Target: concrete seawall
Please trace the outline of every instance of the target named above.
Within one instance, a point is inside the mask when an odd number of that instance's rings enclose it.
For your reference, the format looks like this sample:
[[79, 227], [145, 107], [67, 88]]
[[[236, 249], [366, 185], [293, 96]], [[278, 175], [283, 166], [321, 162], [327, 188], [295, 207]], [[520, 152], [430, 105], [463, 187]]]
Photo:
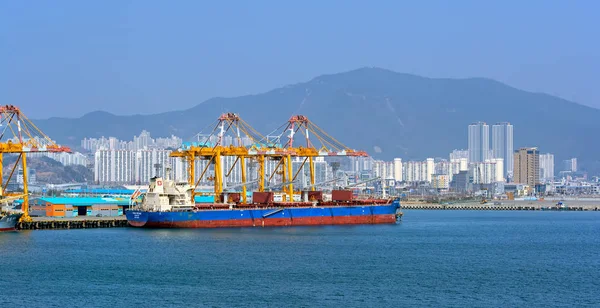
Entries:
[[42, 217], [34, 217], [32, 222], [19, 222], [16, 227], [17, 230], [37, 230], [60, 229], [77, 229], [100, 228], [104, 228], [127, 227], [127, 222], [126, 217], [122, 216], [117, 217], [82, 217], [64, 218]]

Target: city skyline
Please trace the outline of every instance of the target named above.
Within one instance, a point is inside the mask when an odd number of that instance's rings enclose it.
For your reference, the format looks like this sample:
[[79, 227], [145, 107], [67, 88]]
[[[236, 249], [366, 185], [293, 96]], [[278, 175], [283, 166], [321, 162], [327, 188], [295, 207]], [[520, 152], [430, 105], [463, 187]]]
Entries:
[[[95, 182], [103, 185], [142, 183], [143, 179], [155, 174], [155, 164], [161, 164], [161, 175], [167, 166], [171, 166], [173, 173], [178, 180], [185, 180], [186, 172], [185, 164], [179, 159], [169, 157], [170, 150], [186, 144], [174, 135], [169, 138], [153, 138], [148, 131], [142, 130], [138, 135], [134, 135], [130, 140], [119, 140], [114, 137], [84, 138], [81, 142], [81, 146], [92, 152], [86, 155], [77, 152], [73, 154], [61, 153], [38, 153], [30, 156], [47, 156], [59, 161], [65, 165], [72, 164], [88, 165], [93, 162]], [[474, 151], [455, 149], [448, 153], [447, 159], [439, 158], [428, 158], [421, 160], [403, 160], [400, 156], [392, 161], [381, 161], [373, 158], [354, 160], [351, 168], [343, 170], [353, 172], [357, 178], [365, 178], [359, 174], [359, 170], [367, 171], [371, 175], [385, 178], [404, 183], [417, 183], [424, 182], [434, 186], [438, 189], [449, 189], [455, 176], [466, 171], [470, 178], [469, 183], [490, 185], [495, 182], [505, 182], [511, 178], [504, 178], [505, 163], [503, 158], [496, 158], [494, 154], [505, 150], [497, 145], [500, 140], [510, 150], [512, 137], [512, 125], [507, 122], [498, 122], [492, 126], [491, 136], [494, 141], [490, 147], [488, 159], [483, 162], [470, 162], [467, 157]], [[538, 177], [540, 183], [551, 183], [554, 179], [554, 156], [549, 153], [540, 155]], [[567, 166], [569, 174], [576, 172], [577, 159], [564, 160], [562, 165]], [[469, 126], [481, 131], [486, 131], [485, 126], [489, 126], [484, 122], [475, 122]], [[239, 167], [232, 169], [232, 184], [239, 178]], [[109, 156], [99, 166], [98, 152]], [[223, 144], [232, 143], [231, 136], [223, 136]], [[325, 174], [319, 178], [328, 179], [330, 170], [324, 169]], [[123, 164], [129, 171], [120, 169], [119, 164]]]

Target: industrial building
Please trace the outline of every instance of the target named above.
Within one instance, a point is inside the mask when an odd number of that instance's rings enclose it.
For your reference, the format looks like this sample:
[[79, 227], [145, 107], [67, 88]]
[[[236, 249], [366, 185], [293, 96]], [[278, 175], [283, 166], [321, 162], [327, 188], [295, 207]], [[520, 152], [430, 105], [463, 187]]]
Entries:
[[90, 217], [107, 216], [121, 216], [129, 205], [129, 198], [110, 198], [88, 197], [79, 198], [57, 197], [41, 197], [30, 200], [30, 216], [65, 217], [90, 216]]

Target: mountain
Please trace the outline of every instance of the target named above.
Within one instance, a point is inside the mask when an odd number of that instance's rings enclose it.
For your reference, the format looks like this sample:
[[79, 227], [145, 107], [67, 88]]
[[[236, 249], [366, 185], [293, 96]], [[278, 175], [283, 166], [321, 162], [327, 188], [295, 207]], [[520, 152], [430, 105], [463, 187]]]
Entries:
[[[80, 165], [66, 166], [56, 160], [46, 157], [27, 157], [27, 166], [28, 170], [35, 170], [36, 179], [38, 183], [64, 184], [65, 183], [80, 183], [89, 181], [93, 181], [94, 177], [92, 170]], [[3, 181], [7, 180], [17, 159], [16, 155], [7, 155], [3, 162]], [[11, 179], [11, 183], [15, 183], [17, 176], [17, 172], [16, 170]]]
[[366, 150], [374, 157], [389, 160], [399, 156], [405, 160], [432, 157], [445, 157], [454, 149], [467, 147], [467, 125], [478, 120], [490, 123], [509, 121], [514, 125], [514, 147], [537, 146], [542, 153], [554, 153], [557, 167], [561, 159], [577, 157], [581, 166], [590, 170], [600, 170], [600, 146], [594, 142], [595, 133], [600, 130], [600, 110], [585, 106], [546, 94], [526, 92], [489, 79], [480, 78], [458, 79], [427, 78], [376, 68], [362, 68], [344, 73], [319, 76], [307, 82], [291, 85], [265, 93], [232, 98], [213, 98], [186, 110], [149, 115], [118, 116], [104, 112], [94, 112], [77, 119], [55, 118], [34, 121], [44, 132], [62, 144], [76, 145], [85, 137], [113, 136], [129, 140], [144, 129], [150, 131], [153, 137], [176, 135], [188, 139], [214, 121], [222, 112], [235, 112], [260, 132], [266, 134], [281, 126], [293, 114], [303, 114], [340, 141], [351, 148]]

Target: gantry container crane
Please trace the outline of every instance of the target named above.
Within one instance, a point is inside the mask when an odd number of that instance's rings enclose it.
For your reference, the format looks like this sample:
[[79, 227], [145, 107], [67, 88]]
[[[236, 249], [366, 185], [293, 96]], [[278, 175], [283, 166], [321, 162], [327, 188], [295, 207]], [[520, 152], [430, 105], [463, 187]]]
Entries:
[[[31, 219], [28, 213], [29, 205], [29, 200], [28, 183], [26, 153], [37, 152], [71, 152], [70, 148], [58, 145], [34, 125], [21, 111], [18, 107], [11, 105], [0, 106], [0, 199], [12, 196], [6, 189], [20, 161], [23, 174], [23, 199], [22, 208], [23, 214], [20, 221], [30, 221]], [[6, 182], [3, 181], [3, 154], [18, 154], [17, 160], [11, 170]]]
[[[246, 168], [245, 164], [248, 157], [248, 148], [242, 144], [242, 137], [245, 136], [250, 138], [253, 144], [258, 143], [263, 137], [236, 114], [232, 113], [225, 113], [220, 116], [205, 141], [201, 142], [197, 145], [193, 145], [189, 147], [182, 148], [169, 154], [172, 157], [179, 157], [184, 158], [187, 162], [188, 183], [196, 188], [210, 166], [214, 166], [214, 175], [212, 179], [214, 182], [214, 191], [215, 197], [220, 196], [223, 191], [224, 178], [228, 177], [239, 161], [241, 169], [241, 179], [242, 183], [246, 183]], [[221, 156], [235, 156], [236, 160], [227, 173], [223, 174]], [[195, 163], [198, 158], [207, 160], [208, 162], [197, 180], [195, 178]], [[235, 140], [234, 144], [227, 146], [223, 146], [223, 138], [228, 132], [232, 132], [234, 136]], [[242, 194], [243, 202], [246, 203], [246, 184], [242, 185]], [[218, 139], [214, 144], [210, 144], [209, 139], [214, 136]]]
[[[280, 127], [284, 129], [280, 131], [278, 143], [286, 132], [287, 134], [287, 139], [281, 151], [289, 153], [283, 157], [278, 167], [283, 168], [280, 172], [283, 176], [283, 181], [288, 183], [284, 190], [290, 200], [293, 200], [293, 195], [294, 191], [293, 184], [297, 176], [303, 169], [307, 161], [310, 169], [310, 186], [311, 190], [315, 189], [315, 182], [314, 157], [331, 156], [342, 156], [369, 157], [365, 151], [357, 151], [349, 148], [328, 134], [322, 129], [303, 115], [294, 115], [284, 124]], [[305, 158], [294, 176], [292, 174], [292, 163], [291, 156], [301, 157]], [[294, 146], [296, 141], [302, 141], [303, 145]], [[297, 133], [302, 134], [303, 138], [294, 138]], [[314, 136], [313, 140], [309, 137]]]
[[[265, 189], [265, 160], [268, 158], [279, 161], [268, 180], [270, 181], [276, 173], [281, 174], [286, 198], [292, 202], [294, 190], [293, 184], [308, 160], [310, 171], [310, 189], [315, 190], [315, 175], [313, 158], [320, 156], [357, 156], [368, 157], [367, 152], [351, 150], [326, 133], [306, 117], [301, 115], [293, 116], [277, 130], [283, 129], [274, 141], [269, 141], [234, 113], [227, 113], [220, 116], [213, 128], [212, 132], [208, 135], [207, 140], [212, 136], [216, 136], [217, 140], [214, 145], [205, 142], [195, 146], [185, 147], [171, 153], [171, 157], [180, 157], [186, 159], [188, 167], [188, 183], [196, 188], [210, 166], [214, 166], [214, 193], [216, 197], [222, 195], [224, 178], [228, 177], [237, 163], [240, 162], [242, 183], [246, 183], [245, 159], [249, 158], [254, 159], [258, 162], [258, 191], [262, 193]], [[221, 156], [237, 156], [236, 161], [225, 175], [221, 164]], [[197, 158], [209, 160], [197, 181], [195, 177], [195, 162]], [[234, 130], [234, 138], [238, 141], [237, 145], [223, 146], [222, 141], [226, 133]], [[294, 146], [294, 135], [299, 132], [305, 136], [306, 144], [298, 147]], [[305, 158], [297, 172], [293, 175], [292, 157], [301, 157]], [[252, 144], [249, 148], [242, 145], [242, 133], [251, 139]], [[246, 203], [246, 185], [242, 185], [242, 193], [243, 203]], [[281, 138], [287, 132], [287, 142], [281, 146]], [[318, 139], [315, 143], [308, 137], [312, 134]]]

